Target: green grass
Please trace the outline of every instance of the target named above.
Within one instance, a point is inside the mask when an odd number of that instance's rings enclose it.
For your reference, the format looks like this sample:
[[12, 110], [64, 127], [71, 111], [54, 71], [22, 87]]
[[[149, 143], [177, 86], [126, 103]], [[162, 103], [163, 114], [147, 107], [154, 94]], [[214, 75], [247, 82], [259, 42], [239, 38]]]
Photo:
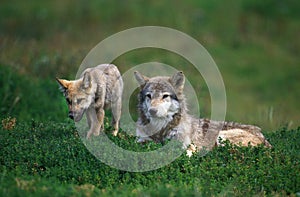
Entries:
[[[1, 129], [0, 174], [0, 193], [5, 196], [33, 196], [46, 195], [63, 196], [68, 195], [85, 196], [89, 193], [96, 196], [100, 194], [109, 196], [126, 195], [124, 196], [157, 195], [171, 196], [176, 195], [181, 196], [185, 194], [196, 195], [223, 195], [228, 196], [233, 195], [237, 196], [246, 195], [273, 195], [277, 194], [290, 195], [298, 193], [300, 183], [300, 164], [299, 143], [300, 129], [292, 130], [281, 129], [266, 136], [273, 145], [272, 149], [261, 147], [238, 147], [225, 143], [223, 147], [218, 147], [203, 157], [196, 155], [190, 158], [183, 154], [172, 163], [157, 170], [139, 173], [123, 171], [109, 167], [94, 157], [84, 146], [72, 122], [68, 121], [63, 123], [30, 121], [32, 122], [18, 122], [12, 130]], [[109, 135], [113, 140], [124, 148], [139, 151], [149, 151], [162, 146], [154, 143], [150, 146], [136, 145], [134, 137], [121, 132], [118, 138]]]
[[[258, 1], [236, 0], [223, 3], [216, 1], [197, 1], [191, 0], [184, 2], [163, 1], [159, 2], [153, 0], [136, 3], [128, 3], [116, 1], [74, 1], [76, 2], [54, 0], [47, 2], [32, 1], [26, 2], [3, 1], [0, 10], [0, 33], [1, 37], [0, 64], [15, 68], [14, 71], [26, 76], [29, 80], [44, 79], [52, 79], [56, 77], [74, 78], [80, 64], [89, 51], [99, 42], [109, 36], [122, 30], [133, 27], [147, 25], [167, 26], [184, 32], [196, 39], [205, 47], [215, 60], [223, 76], [227, 92], [227, 120], [257, 124], [268, 130], [273, 130], [288, 124], [289, 128], [296, 128], [300, 124], [299, 103], [297, 99], [300, 95], [298, 77], [300, 70], [299, 64], [300, 40], [298, 35], [299, 25], [298, 2], [293, 0], [272, 3], [272, 0], [262, 3]], [[202, 115], [206, 117], [210, 117], [210, 97], [205, 83], [189, 63], [179, 56], [162, 50], [138, 50], [117, 58], [115, 62], [123, 73], [138, 63], [142, 63], [150, 61], [159, 61], [177, 67], [181, 66], [197, 91]]]
[[57, 82], [53, 79], [44, 80], [42, 79], [34, 79], [17, 74], [15, 70], [5, 66], [0, 65], [0, 91], [1, 97], [0, 101], [1, 105], [0, 110], [0, 117], [7, 116], [11, 116], [16, 117], [21, 120], [29, 120], [33, 119], [38, 120], [60, 120], [65, 117], [67, 112], [66, 105], [65, 101], [58, 89]]
[[[87, 2], [79, 0], [25, 1], [5, 0], [0, 4], [0, 120], [16, 120], [16, 126], [11, 130], [0, 126], [0, 196], [185, 196], [254, 196], [272, 196], [299, 195], [300, 189], [299, 149], [300, 123], [299, 103], [300, 91], [299, 75], [300, 71], [299, 2], [295, 0], [277, 1], [236, 0], [221, 2], [214, 0], [162, 1], [150, 0], [137, 2], [112, 0], [108, 1], [91, 0]], [[184, 32], [199, 41], [208, 51], [216, 62], [224, 80], [227, 97], [227, 120], [253, 124], [260, 126], [274, 148], [239, 148], [228, 145], [216, 149], [203, 157], [195, 156], [190, 159], [183, 155], [172, 163], [160, 169], [149, 172], [135, 173], [120, 171], [103, 164], [88, 152], [79, 138], [73, 123], [67, 120], [67, 107], [65, 101], [58, 89], [55, 77], [74, 78], [81, 61], [96, 44], [110, 35], [129, 28], [147, 25], [154, 25], [170, 27]], [[196, 71], [191, 64], [177, 54], [158, 49], [143, 49], [129, 52], [119, 57], [114, 61], [123, 73], [135, 65], [152, 61], [165, 63], [183, 71], [197, 92], [202, 117], [210, 117], [211, 105], [209, 92], [203, 79]], [[147, 151], [162, 147], [153, 143], [143, 146], [136, 144], [134, 138], [123, 132], [118, 138], [110, 137], [118, 146], [135, 151]], [[136, 101], [134, 95], [129, 102], [135, 107]], [[133, 106], [130, 110], [133, 116], [136, 110]]]

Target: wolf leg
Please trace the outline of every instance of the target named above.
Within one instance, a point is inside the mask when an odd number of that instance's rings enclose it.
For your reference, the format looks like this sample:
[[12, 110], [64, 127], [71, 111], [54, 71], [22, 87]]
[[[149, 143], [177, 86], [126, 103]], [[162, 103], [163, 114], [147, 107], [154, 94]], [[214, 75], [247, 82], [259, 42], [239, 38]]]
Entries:
[[88, 128], [91, 128], [91, 123], [92, 121], [90, 116], [87, 111], [86, 116], [87, 120]]
[[117, 135], [119, 129], [119, 125], [121, 114], [121, 98], [119, 98], [116, 102], [112, 104], [112, 125], [114, 129], [112, 133], [114, 136], [118, 136]]
[[97, 117], [96, 126], [93, 134], [96, 136], [98, 136], [100, 133], [100, 131], [103, 125], [104, 120], [105, 112], [103, 108], [98, 108], [100, 109], [96, 110]]
[[86, 113], [87, 113], [88, 121], [89, 123], [90, 121], [90, 128], [87, 134], [87, 140], [93, 133], [96, 136], [100, 134], [101, 124], [102, 126], [104, 116], [104, 112], [103, 108], [101, 113], [100, 111], [101, 111], [100, 109], [97, 113], [96, 110], [93, 108], [89, 108]]

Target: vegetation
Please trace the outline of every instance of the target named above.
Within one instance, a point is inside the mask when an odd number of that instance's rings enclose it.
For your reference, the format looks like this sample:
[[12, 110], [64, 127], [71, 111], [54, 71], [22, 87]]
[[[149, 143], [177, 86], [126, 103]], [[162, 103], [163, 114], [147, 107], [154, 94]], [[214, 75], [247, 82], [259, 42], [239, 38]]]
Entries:
[[[274, 147], [273, 149], [262, 147], [235, 147], [224, 141], [224, 147], [218, 147], [204, 157], [195, 155], [190, 158], [183, 154], [172, 163], [162, 168], [153, 171], [137, 173], [118, 170], [104, 164], [98, 160], [86, 149], [77, 133], [76, 129], [71, 121], [61, 123], [49, 122], [45, 123], [31, 120], [25, 123], [17, 123], [9, 128], [2, 128], [0, 132], [1, 137], [0, 166], [0, 194], [10, 196], [38, 196], [42, 195], [57, 196], [67, 196], [72, 195], [95, 196], [99, 195], [110, 196], [124, 195], [128, 196], [161, 195], [165, 196], [202, 195], [240, 196], [245, 195], [291, 195], [297, 193], [300, 185], [300, 164], [299, 143], [300, 129], [292, 130], [282, 129], [267, 135], [270, 142]], [[118, 138], [113, 139], [125, 148], [140, 151], [147, 151], [159, 148], [159, 144], [151, 144], [151, 146], [136, 146], [135, 138], [126, 134], [125, 132], [121, 132]]]
[[[0, 9], [0, 196], [159, 196], [266, 196], [300, 196], [300, 156], [299, 152], [300, 128], [299, 99], [300, 95], [299, 68], [300, 59], [299, 14], [300, 3], [296, 0], [268, 0], [264, 1], [250, 0], [239, 0], [220, 2], [215, 0], [159, 1], [151, 0], [138, 2], [113, 0], [109, 1], [92, 0], [87, 2], [79, 0], [25, 1], [3, 0]], [[67, 119], [67, 107], [55, 81], [55, 77], [74, 78], [81, 61], [98, 42], [115, 33], [133, 27], [146, 25], [167, 26], [184, 32], [196, 39], [205, 47], [217, 63], [225, 83], [227, 98], [227, 119], [239, 122], [255, 124], [261, 126], [265, 135], [273, 146], [272, 150], [262, 147], [236, 147], [224, 142], [224, 146], [215, 149], [203, 157], [196, 155], [190, 158], [183, 154], [172, 163], [157, 170], [140, 173], [127, 172], [111, 168], [95, 158], [85, 147], [79, 137], [73, 122]], [[210, 117], [210, 95], [204, 81], [191, 64], [177, 54], [158, 49], [142, 49], [123, 54], [114, 61], [122, 73], [140, 63], [155, 61], [171, 65], [184, 71], [198, 94], [201, 116]], [[161, 144], [151, 143], [143, 146], [135, 143], [135, 139], [122, 130], [117, 139], [109, 134], [110, 127], [106, 126], [107, 135], [118, 145], [126, 149], [138, 151], [147, 151], [159, 148]]]

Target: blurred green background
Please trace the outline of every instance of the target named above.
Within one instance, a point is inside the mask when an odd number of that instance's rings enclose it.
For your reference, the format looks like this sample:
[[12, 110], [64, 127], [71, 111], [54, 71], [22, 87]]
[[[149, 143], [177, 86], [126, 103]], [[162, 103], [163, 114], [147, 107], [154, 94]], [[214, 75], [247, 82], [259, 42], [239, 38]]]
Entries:
[[[226, 88], [227, 96], [227, 120], [255, 124], [261, 126], [266, 131], [270, 131], [282, 126], [297, 128], [300, 124], [300, 55], [300, 1], [296, 0], [232, 0], [224, 1], [210, 0], [162, 1], [148, 0], [134, 1], [126, 0], [120, 1], [112, 0], [108, 1], [98, 0], [85, 1], [81, 0], [56, 0], [46, 1], [30, 0], [26, 1], [2, 0], [0, 10], [0, 112], [2, 117], [12, 116], [25, 121], [30, 119], [64, 121], [67, 116], [65, 103], [55, 81], [55, 77], [74, 78], [80, 64], [89, 51], [100, 41], [113, 34], [132, 27], [151, 25], [164, 26], [176, 29], [190, 35], [202, 44], [208, 51], [216, 62], [222, 74]], [[198, 90], [201, 110], [201, 116], [210, 117], [210, 98], [206, 85], [199, 75], [194, 73], [191, 65], [179, 56], [162, 50], [147, 49], [126, 53], [114, 61], [123, 72], [137, 64], [152, 61], [162, 62], [173, 66], [186, 65], [183, 69], [196, 90]]]

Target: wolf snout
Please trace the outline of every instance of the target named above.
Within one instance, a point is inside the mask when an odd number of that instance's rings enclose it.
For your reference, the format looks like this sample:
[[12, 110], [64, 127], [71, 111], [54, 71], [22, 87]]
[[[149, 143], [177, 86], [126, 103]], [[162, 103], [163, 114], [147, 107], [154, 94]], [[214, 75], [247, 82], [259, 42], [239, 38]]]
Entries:
[[74, 113], [73, 112], [69, 112], [68, 116], [70, 117], [68, 118], [74, 119]]
[[155, 108], [151, 108], [148, 110], [151, 116], [155, 116], [157, 114], [158, 110]]

